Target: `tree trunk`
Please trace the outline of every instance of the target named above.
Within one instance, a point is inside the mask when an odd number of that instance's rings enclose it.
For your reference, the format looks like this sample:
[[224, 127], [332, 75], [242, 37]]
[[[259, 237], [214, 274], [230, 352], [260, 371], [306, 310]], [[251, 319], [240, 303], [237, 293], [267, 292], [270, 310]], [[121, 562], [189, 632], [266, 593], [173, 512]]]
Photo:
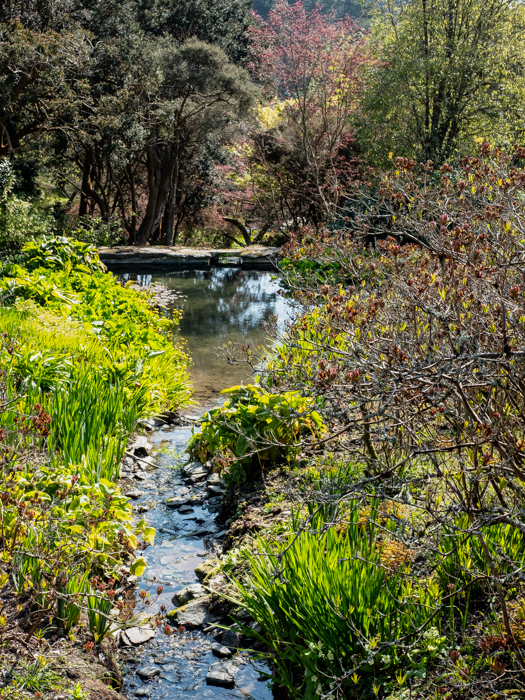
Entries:
[[88, 193], [90, 189], [89, 179], [90, 171], [91, 166], [90, 159], [86, 159], [83, 165], [83, 169], [82, 182], [81, 186], [79, 208], [78, 213], [79, 217], [83, 217], [87, 215], [88, 207]]
[[138, 231], [138, 245], [145, 245], [159, 226], [162, 220], [166, 205], [166, 199], [170, 185], [173, 166], [170, 162], [171, 149], [167, 151], [164, 147], [150, 146], [146, 152], [146, 165], [148, 173], [148, 202], [145, 214]]

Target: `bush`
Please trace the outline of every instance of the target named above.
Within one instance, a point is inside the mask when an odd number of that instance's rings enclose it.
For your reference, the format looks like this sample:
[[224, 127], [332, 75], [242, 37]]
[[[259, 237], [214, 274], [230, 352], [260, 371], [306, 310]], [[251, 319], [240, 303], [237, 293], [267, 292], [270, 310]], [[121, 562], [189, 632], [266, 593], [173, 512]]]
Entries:
[[3, 199], [0, 198], [0, 256], [4, 258], [15, 255], [20, 252], [25, 244], [32, 239], [48, 235], [54, 231], [55, 223], [52, 217], [38, 209], [34, 204], [11, 195]]
[[207, 413], [202, 420], [200, 430], [192, 436], [187, 448], [191, 456], [205, 462], [210, 458], [216, 459], [225, 468], [229, 481], [241, 481], [263, 467], [280, 459], [292, 457], [300, 450], [301, 438], [306, 432], [317, 438], [324, 433], [324, 424], [313, 402], [300, 396], [297, 391], [274, 395], [258, 385], [234, 386], [222, 392], [232, 397], [222, 406]]
[[64, 233], [68, 236], [80, 241], [99, 247], [107, 247], [124, 245], [129, 241], [120, 223], [116, 221], [107, 222], [101, 219], [94, 217], [83, 217], [67, 224]]
[[94, 246], [77, 240], [73, 240], [65, 237], [47, 237], [43, 240], [31, 241], [25, 244], [23, 248], [26, 258], [23, 266], [30, 271], [40, 268], [50, 270], [60, 270], [68, 273], [74, 271], [89, 273], [100, 271], [104, 272], [106, 268], [101, 261]]
[[[452, 166], [397, 158], [393, 169], [384, 174], [376, 200], [343, 230], [315, 231], [291, 242], [284, 254], [293, 270], [289, 282], [298, 316], [279, 344], [273, 360], [260, 373], [262, 382], [276, 394], [297, 393], [313, 402], [328, 428], [323, 444], [330, 444], [342, 462], [361, 466], [336, 497], [346, 501], [393, 500], [401, 510], [391, 539], [414, 550], [415, 582], [443, 601], [443, 610], [435, 618], [458, 647], [432, 680], [414, 682], [406, 693], [429, 698], [439, 686], [452, 696], [461, 695], [466, 684], [472, 696], [507, 692], [522, 669], [523, 624], [516, 611], [523, 605], [525, 432], [525, 285], [520, 261], [525, 257], [525, 149], [518, 147], [510, 155], [481, 142], [477, 153]], [[292, 634], [303, 634], [300, 617], [294, 616], [287, 631], [278, 609], [294, 610], [286, 594], [304, 577], [298, 564], [288, 570], [286, 551], [265, 574], [266, 558], [255, 560], [254, 571], [274, 598], [266, 599], [262, 583], [254, 595], [263, 602], [255, 616], [272, 624], [262, 606], [264, 601], [283, 628], [275, 628], [275, 639], [292, 644]], [[337, 500], [327, 487], [309, 495], [320, 510]], [[339, 513], [328, 519], [334, 530], [345, 531], [345, 518]], [[306, 434], [302, 452], [308, 457], [319, 441]], [[417, 639], [394, 645], [412, 657]], [[312, 526], [304, 541], [322, 536]], [[488, 641], [478, 644], [480, 628]], [[279, 588], [280, 565], [286, 580]], [[482, 621], [472, 614], [482, 606]], [[348, 680], [342, 666], [337, 678]], [[306, 583], [301, 596], [308, 601]]]

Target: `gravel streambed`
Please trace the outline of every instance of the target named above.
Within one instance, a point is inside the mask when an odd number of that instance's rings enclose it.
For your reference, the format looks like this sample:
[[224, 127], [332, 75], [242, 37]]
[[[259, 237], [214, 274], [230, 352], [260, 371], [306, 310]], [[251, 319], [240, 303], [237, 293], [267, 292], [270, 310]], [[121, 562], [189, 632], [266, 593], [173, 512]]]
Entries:
[[[191, 426], [156, 425], [146, 437], [139, 437], [130, 448], [122, 466], [121, 483], [123, 491], [132, 502], [134, 512], [156, 528], [155, 544], [147, 548], [143, 554], [149, 566], [143, 576], [137, 580], [137, 597], [143, 591], [150, 593], [152, 602], [146, 611], [138, 614], [135, 626], [116, 633], [121, 667], [125, 681], [124, 694], [129, 698], [173, 699], [180, 698], [225, 698], [251, 698], [255, 700], [270, 700], [272, 696], [266, 678], [267, 666], [239, 648], [247, 643], [235, 629], [224, 630], [217, 626], [232, 625], [221, 600], [209, 596], [209, 589], [220, 589], [224, 582], [220, 575], [208, 577], [204, 587], [201, 582], [217, 565], [225, 534], [215, 522], [225, 487], [221, 480], [204, 465], [195, 462], [183, 467], [188, 457], [183, 453], [191, 434]], [[159, 611], [165, 605], [169, 625], [178, 631], [169, 636], [147, 619]], [[156, 589], [163, 586], [162, 593], [157, 596]]]

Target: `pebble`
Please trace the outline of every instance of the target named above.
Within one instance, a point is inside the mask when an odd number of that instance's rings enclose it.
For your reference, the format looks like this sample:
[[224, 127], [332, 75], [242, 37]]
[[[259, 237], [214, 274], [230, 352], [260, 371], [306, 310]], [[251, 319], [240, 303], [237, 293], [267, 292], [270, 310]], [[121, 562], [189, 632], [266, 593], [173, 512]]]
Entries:
[[156, 666], [150, 664], [140, 668], [136, 672], [139, 677], [143, 680], [150, 680], [155, 677], [161, 675], [161, 669]]
[[143, 471], [138, 471], [134, 473], [134, 478], [141, 481], [145, 481], [149, 478], [149, 474], [147, 472]]
[[187, 505], [191, 500], [187, 497], [169, 497], [166, 502], [167, 507], [172, 508], [180, 508]]
[[231, 629], [229, 630], [225, 630], [222, 635], [221, 640], [222, 645], [233, 648], [237, 648], [240, 647], [240, 634], [236, 631]]
[[150, 693], [150, 690], [146, 688], [141, 688], [134, 692], [135, 697], [149, 697]]
[[226, 488], [224, 485], [214, 484], [210, 484], [212, 485], [208, 485], [208, 492], [211, 494], [217, 495], [221, 495], [225, 493]]
[[182, 468], [182, 473], [185, 478], [194, 479], [200, 479], [205, 477], [209, 472], [209, 468], [199, 462], [192, 462]]
[[142, 496], [142, 492], [137, 489], [126, 491], [125, 496], [134, 500], [138, 499]]
[[193, 507], [189, 505], [185, 505], [179, 508], [179, 513], [183, 514], [188, 514], [193, 512]]
[[187, 586], [182, 589], [174, 594], [172, 601], [173, 605], [180, 606], [187, 604], [188, 602], [197, 598], [203, 597], [206, 593], [205, 589], [202, 585], [198, 583], [194, 583]]
[[235, 687], [235, 683], [234, 678], [230, 675], [226, 673], [214, 670], [210, 668], [208, 672], [206, 677], [206, 681], [207, 685], [208, 685], [230, 689]]
[[184, 606], [178, 610], [173, 611], [168, 614], [170, 620], [175, 620], [177, 625], [184, 626], [189, 626], [193, 628], [197, 628], [201, 627], [205, 624], [209, 624], [215, 621], [216, 617], [212, 614], [208, 612], [208, 599], [197, 599]]
[[165, 665], [170, 664], [171, 660], [172, 661], [171, 657], [167, 656], [163, 656], [165, 657], [155, 657], [153, 660], [154, 663], [160, 665]]
[[224, 646], [218, 643], [214, 643], [211, 648], [213, 655], [219, 658], [230, 658], [232, 654], [231, 650]]
[[189, 503], [193, 505], [202, 505], [204, 502], [203, 496], [196, 495], [194, 496], [193, 496], [189, 499]]
[[237, 670], [237, 665], [232, 662], [225, 662], [223, 661], [212, 664], [209, 668], [206, 678], [207, 685], [228, 688], [233, 688], [235, 685], [234, 675]]

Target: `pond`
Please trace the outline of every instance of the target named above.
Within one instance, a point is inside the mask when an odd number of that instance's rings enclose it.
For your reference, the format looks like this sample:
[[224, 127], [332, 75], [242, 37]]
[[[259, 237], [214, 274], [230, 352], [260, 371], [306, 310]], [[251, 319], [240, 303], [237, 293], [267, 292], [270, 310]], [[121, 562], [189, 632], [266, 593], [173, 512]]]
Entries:
[[[133, 280], [141, 286], [161, 285], [175, 295], [167, 304], [167, 314], [178, 308], [183, 314], [178, 333], [185, 341], [193, 362], [191, 373], [198, 405], [190, 410], [192, 414], [202, 413], [204, 405], [216, 404], [220, 399], [220, 391], [243, 380], [251, 370], [245, 366], [229, 365], [218, 349], [228, 341], [256, 346], [269, 342], [263, 324], [277, 317], [281, 322], [287, 317], [286, 302], [278, 294], [279, 282], [273, 274], [266, 272], [213, 268], [209, 270], [191, 270], [166, 273], [120, 275], [121, 280]], [[204, 559], [221, 550], [221, 534], [215, 520], [219, 505], [210, 503], [203, 484], [185, 485], [180, 468], [186, 459], [184, 452], [192, 427], [163, 426], [149, 433], [154, 465], [142, 472], [139, 482], [132, 483], [135, 493], [133, 504], [136, 513], [145, 513], [146, 521], [157, 529], [155, 544], [144, 552], [149, 567], [138, 583], [138, 589], [154, 591], [158, 584], [164, 587], [162, 594], [147, 611], [156, 612], [163, 603], [169, 611], [175, 607], [171, 599], [176, 592], [197, 580], [194, 570]], [[206, 685], [206, 677], [210, 665], [219, 660], [212, 655], [211, 645], [219, 640], [200, 630], [186, 630], [181, 634], [166, 636], [160, 632], [149, 643], [123, 651], [125, 691], [128, 697], [148, 697], [152, 700], [168, 700], [197, 698], [271, 700], [272, 695], [264, 675], [268, 667], [244, 654], [235, 677], [235, 687], [228, 689]], [[183, 514], [166, 506], [167, 498], [189, 489], [191, 496], [202, 498], [202, 502]], [[155, 669], [156, 677], [150, 681], [140, 679], [143, 668]]]
[[237, 384], [250, 373], [246, 366], [228, 365], [224, 355], [218, 349], [230, 341], [235, 344], [245, 343], [255, 347], [268, 342], [267, 334], [263, 328], [264, 322], [271, 322], [276, 315], [281, 322], [287, 317], [286, 301], [278, 295], [279, 283], [275, 273], [243, 270], [236, 268], [211, 268], [206, 270], [184, 270], [160, 274], [129, 274], [119, 276], [124, 280], [132, 280], [144, 288], [157, 283], [182, 296], [167, 303], [168, 313], [179, 308], [183, 313], [178, 332], [186, 342], [186, 347], [193, 360], [192, 377], [196, 400], [208, 399], [227, 387]]

